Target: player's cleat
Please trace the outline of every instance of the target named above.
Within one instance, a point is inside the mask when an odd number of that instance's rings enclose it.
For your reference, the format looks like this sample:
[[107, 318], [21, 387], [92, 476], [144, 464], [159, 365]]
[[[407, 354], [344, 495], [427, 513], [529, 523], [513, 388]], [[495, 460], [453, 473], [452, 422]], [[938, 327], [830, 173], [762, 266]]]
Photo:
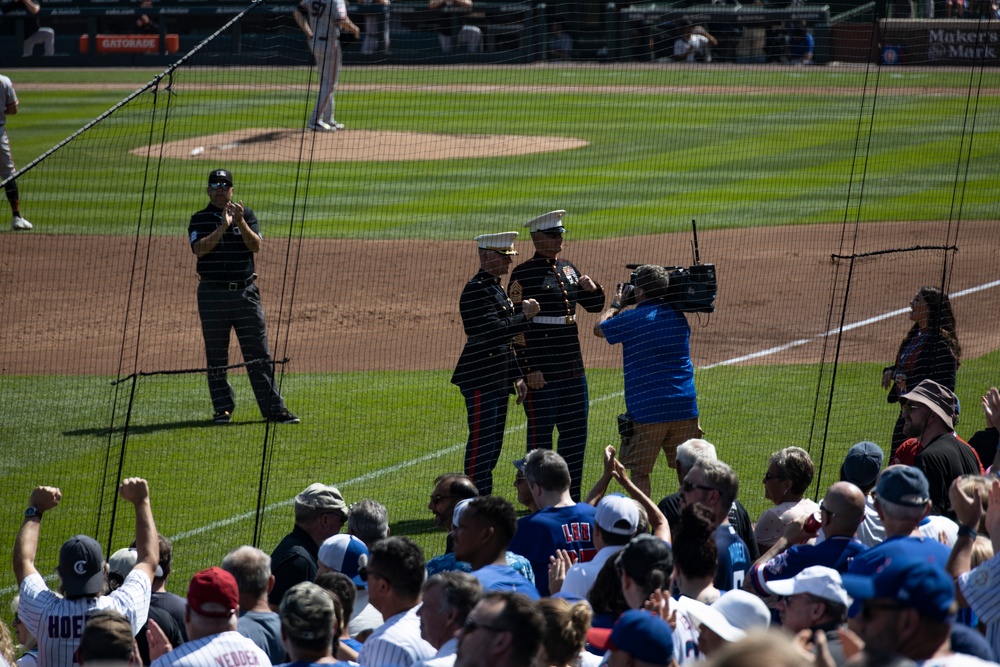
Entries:
[[306, 127], [310, 130], [320, 132], [334, 132], [337, 128], [319, 119], [315, 124], [310, 124]]
[[19, 215], [15, 215], [12, 220], [12, 227], [14, 231], [31, 230], [34, 226], [28, 221]]
[[226, 424], [230, 423], [231, 417], [231, 413], [228, 411], [221, 411], [216, 413], [213, 418], [214, 423], [219, 424]]
[[287, 410], [271, 415], [267, 420], [273, 423], [286, 424], [296, 424], [300, 423], [300, 419], [292, 413]]
[[334, 120], [324, 123], [327, 125], [338, 131], [343, 130], [345, 126], [341, 123]]

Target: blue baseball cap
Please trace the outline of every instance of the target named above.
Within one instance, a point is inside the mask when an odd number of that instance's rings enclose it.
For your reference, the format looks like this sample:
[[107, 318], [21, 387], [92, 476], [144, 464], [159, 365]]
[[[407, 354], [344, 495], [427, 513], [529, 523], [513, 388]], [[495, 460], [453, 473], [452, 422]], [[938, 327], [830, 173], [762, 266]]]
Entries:
[[895, 504], [910, 507], [924, 507], [930, 500], [929, 483], [924, 473], [919, 468], [903, 465], [893, 465], [883, 470], [877, 482], [876, 491], [878, 498], [883, 499]]
[[655, 665], [669, 665], [673, 659], [673, 631], [669, 624], [656, 614], [643, 610], [629, 610], [622, 614], [611, 629], [592, 628], [587, 634], [587, 641], [600, 650], [622, 650], [637, 660]]
[[885, 599], [896, 601], [900, 606], [917, 610], [921, 615], [940, 622], [952, 621], [955, 596], [954, 583], [942, 565], [936, 565], [917, 558], [894, 559], [883, 566], [881, 570], [870, 576], [844, 574], [842, 578], [845, 590], [856, 600]]
[[347, 534], [337, 534], [325, 540], [319, 549], [318, 560], [331, 570], [345, 574], [358, 586], [364, 588], [365, 584], [360, 575], [360, 569], [367, 566], [370, 554], [364, 542], [355, 536]]

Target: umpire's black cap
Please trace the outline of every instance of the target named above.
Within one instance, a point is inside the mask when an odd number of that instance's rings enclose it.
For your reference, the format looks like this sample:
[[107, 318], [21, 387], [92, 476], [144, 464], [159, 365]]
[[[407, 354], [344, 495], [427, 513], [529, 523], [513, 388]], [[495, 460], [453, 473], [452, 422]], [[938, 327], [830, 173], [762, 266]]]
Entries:
[[208, 182], [209, 184], [224, 183], [233, 186], [233, 179], [232, 175], [228, 170], [222, 169], [217, 169], [210, 172]]

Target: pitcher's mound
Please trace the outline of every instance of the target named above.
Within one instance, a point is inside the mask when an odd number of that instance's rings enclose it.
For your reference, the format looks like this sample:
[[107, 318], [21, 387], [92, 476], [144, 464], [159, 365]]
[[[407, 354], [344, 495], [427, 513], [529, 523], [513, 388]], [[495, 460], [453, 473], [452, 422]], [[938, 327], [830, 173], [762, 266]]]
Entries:
[[[319, 132], [263, 128], [241, 130], [169, 142], [163, 146], [163, 157], [217, 161], [221, 158], [231, 161], [396, 161], [499, 157], [568, 150], [588, 146], [588, 141], [574, 138], [542, 136], [461, 134], [425, 133], [350, 129], [334, 132]], [[159, 154], [160, 146], [133, 148], [132, 154], [144, 155], [149, 151]]]

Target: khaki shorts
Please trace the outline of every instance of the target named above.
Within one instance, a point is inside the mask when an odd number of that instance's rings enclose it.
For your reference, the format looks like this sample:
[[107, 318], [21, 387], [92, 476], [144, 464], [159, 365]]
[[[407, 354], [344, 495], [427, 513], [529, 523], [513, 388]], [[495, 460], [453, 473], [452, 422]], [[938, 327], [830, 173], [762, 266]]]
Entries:
[[634, 422], [634, 433], [629, 447], [623, 449], [619, 459], [627, 469], [633, 472], [648, 475], [653, 471], [659, 451], [662, 449], [671, 468], [675, 468], [676, 450], [679, 445], [692, 438], [701, 438], [703, 434], [697, 418], [686, 420], [646, 424]]

